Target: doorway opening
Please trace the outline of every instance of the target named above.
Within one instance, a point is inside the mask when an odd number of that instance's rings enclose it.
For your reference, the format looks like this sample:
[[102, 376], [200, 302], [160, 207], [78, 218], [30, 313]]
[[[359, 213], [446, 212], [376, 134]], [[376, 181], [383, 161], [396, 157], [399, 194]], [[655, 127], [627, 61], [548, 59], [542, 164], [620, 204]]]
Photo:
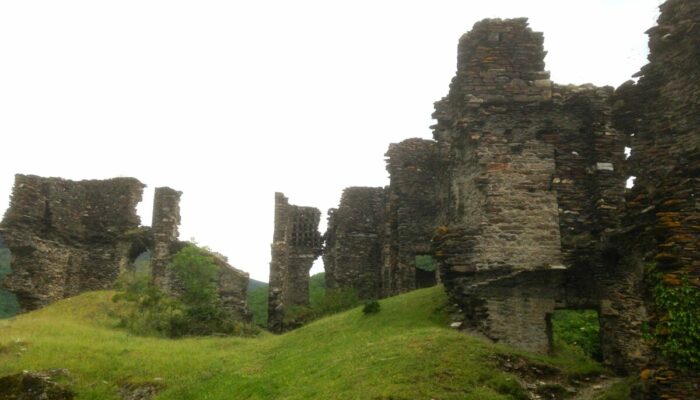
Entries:
[[437, 285], [437, 260], [430, 255], [415, 255], [415, 265], [416, 287], [417, 289], [431, 287]]
[[555, 311], [550, 317], [552, 337], [552, 348], [554, 352], [565, 350], [579, 352], [587, 355], [595, 360], [602, 361], [599, 315], [597, 310], [589, 309], [564, 309]]

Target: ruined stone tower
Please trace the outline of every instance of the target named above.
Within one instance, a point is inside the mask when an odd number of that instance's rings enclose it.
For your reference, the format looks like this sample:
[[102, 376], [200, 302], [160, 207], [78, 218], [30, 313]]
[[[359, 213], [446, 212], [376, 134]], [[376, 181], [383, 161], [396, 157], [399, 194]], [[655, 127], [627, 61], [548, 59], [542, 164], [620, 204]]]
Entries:
[[309, 306], [309, 272], [315, 259], [321, 255], [322, 249], [322, 239], [317, 227], [320, 221], [320, 211], [312, 207], [302, 207], [289, 204], [288, 199], [281, 193], [275, 193], [275, 226], [271, 248], [272, 258], [270, 265], [269, 294], [268, 301], [268, 329], [273, 332], [281, 332], [290, 327], [290, 322], [285, 320], [285, 311], [298, 306]]
[[610, 294], [602, 283], [609, 277], [604, 260], [603, 235], [616, 226], [624, 192], [624, 176], [621, 172], [624, 156], [624, 138], [610, 126], [612, 88], [561, 86], [553, 84], [544, 68], [543, 35], [528, 28], [526, 19], [480, 21], [460, 39], [458, 50], [458, 69], [447, 96], [436, 103], [434, 135], [446, 166], [442, 179], [443, 213], [435, 241], [436, 256], [440, 259], [444, 283], [452, 299], [463, 308], [465, 326], [479, 331], [494, 340], [541, 352], [550, 349], [549, 315], [557, 308], [594, 308], [600, 312], [602, 328], [611, 342], [606, 348], [609, 361], [624, 369], [636, 361], [639, 337], [616, 335], [616, 327], [628, 320], [638, 320], [638, 304], [632, 301], [620, 306], [625, 310], [610, 309]]

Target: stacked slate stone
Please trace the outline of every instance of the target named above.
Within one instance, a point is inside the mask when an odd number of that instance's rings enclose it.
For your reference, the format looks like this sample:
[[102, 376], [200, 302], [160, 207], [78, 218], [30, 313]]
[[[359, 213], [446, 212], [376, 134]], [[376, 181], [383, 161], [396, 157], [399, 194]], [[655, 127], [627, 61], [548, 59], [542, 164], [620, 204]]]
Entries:
[[431, 240], [434, 234], [440, 210], [440, 195], [438, 181], [438, 175], [441, 165], [436, 143], [431, 140], [414, 138], [405, 140], [397, 144], [391, 144], [386, 154], [387, 160], [387, 170], [390, 175], [386, 208], [387, 219], [385, 235], [387, 239], [384, 248], [382, 278], [384, 296], [394, 295], [415, 289], [419, 280], [426, 279], [431, 281], [418, 286], [429, 286], [437, 281], [435, 274], [428, 273], [427, 279], [416, 268], [416, 255], [432, 255]]
[[[663, 284], [670, 288], [680, 285], [684, 275], [696, 290], [700, 290], [700, 85], [697, 75], [700, 65], [700, 2], [688, 0], [670, 0], [662, 5], [658, 25], [648, 31], [650, 52], [649, 63], [640, 71], [638, 83], [628, 82], [616, 90], [617, 104], [615, 115], [616, 126], [630, 137], [632, 151], [629, 161], [629, 173], [637, 178], [627, 198], [623, 234], [615, 238], [623, 243], [623, 252], [629, 259], [655, 265], [662, 274]], [[674, 368], [658, 351], [654, 351], [642, 375], [646, 380], [646, 392], [638, 395], [650, 398], [700, 398], [700, 377], [697, 371], [684, 373]], [[666, 313], [654, 306], [655, 301], [650, 292], [645, 301], [650, 314], [649, 321], [652, 331]]]
[[[141, 199], [144, 184], [133, 178], [118, 178], [106, 180], [73, 181], [56, 178], [16, 175], [11, 203], [2, 222], [2, 235], [12, 254], [12, 273], [2, 281], [3, 287], [16, 294], [21, 307], [25, 311], [39, 308], [61, 299], [87, 291], [111, 288], [120, 273], [132, 267], [135, 259], [144, 251], [150, 250], [154, 280], [171, 294], [180, 295], [183, 289], [167, 267], [174, 253], [187, 244], [178, 240], [178, 226], [180, 222], [179, 192], [167, 187], [157, 188], [155, 192], [152, 229], [141, 226], [135, 207]], [[248, 274], [231, 267], [222, 256], [213, 254], [220, 271], [218, 285], [220, 298], [225, 308], [243, 319], [249, 319], [246, 301]]]
[[179, 233], [178, 228], [181, 221], [180, 210], [179, 204], [182, 193], [171, 188], [167, 187], [160, 187], [155, 189], [152, 222], [153, 249], [151, 257], [151, 266], [153, 275], [157, 284], [174, 294], [181, 294], [183, 288], [173, 275], [172, 271], [167, 267], [171, 260], [171, 257], [185, 245], [179, 241]]
[[108, 288], [118, 276], [123, 259], [129, 258], [128, 233], [138, 227], [140, 221], [134, 206], [141, 200], [143, 184], [134, 178], [118, 178], [101, 181], [76, 181], [17, 174], [10, 205], [2, 222], [2, 234], [13, 255], [12, 266], [13, 273], [6, 277], [2, 284], [4, 288], [16, 294], [22, 310], [33, 310], [84, 291]]
[[[440, 179], [444, 201], [443, 220], [434, 241], [446, 288], [452, 299], [463, 308], [465, 325], [494, 339], [536, 351], [546, 351], [551, 347], [548, 317], [556, 308], [600, 308], [606, 360], [623, 370], [633, 368], [639, 360], [640, 337], [622, 330], [640, 320], [639, 295], [634, 296], [633, 283], [623, 288], [607, 283], [622, 274], [606, 260], [605, 238], [617, 225], [624, 192], [624, 137], [611, 126], [612, 88], [581, 87], [553, 85], [544, 69], [543, 35], [529, 30], [526, 19], [480, 21], [459, 41], [458, 72], [451, 84], [448, 96], [436, 103], [434, 135], [447, 166]], [[621, 279], [626, 283], [635, 279]]]
[[344, 189], [338, 209], [329, 209], [328, 226], [325, 236], [324, 262], [326, 285], [327, 289], [351, 288], [356, 290], [360, 299], [376, 299], [382, 296], [381, 274], [382, 260], [382, 252], [385, 224], [385, 190], [380, 187], [350, 187]]
[[289, 204], [288, 199], [281, 193], [275, 193], [275, 226], [271, 254], [268, 305], [268, 329], [273, 332], [281, 332], [298, 325], [295, 321], [291, 321], [285, 314], [287, 310], [296, 307], [309, 306], [309, 272], [315, 259], [322, 254], [322, 238], [318, 230], [320, 219], [320, 211], [312, 207], [302, 207]]
[[224, 256], [218, 253], [213, 252], [211, 253], [219, 272], [217, 289], [221, 307], [230, 315], [236, 316], [247, 322], [252, 321], [252, 315], [247, 306], [247, 293], [249, 278], [249, 274], [235, 268], [228, 263], [228, 259]]

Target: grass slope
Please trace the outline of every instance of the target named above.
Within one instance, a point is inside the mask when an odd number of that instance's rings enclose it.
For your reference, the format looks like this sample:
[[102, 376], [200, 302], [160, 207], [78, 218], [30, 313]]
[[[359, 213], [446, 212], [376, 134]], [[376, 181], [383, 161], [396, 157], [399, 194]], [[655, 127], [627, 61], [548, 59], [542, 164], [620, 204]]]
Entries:
[[499, 369], [493, 359], [496, 354], [519, 356], [562, 369], [569, 374], [588, 374], [602, 371], [598, 365], [586, 359], [557, 358], [529, 355], [448, 329], [443, 307], [447, 300], [441, 287], [434, 287], [383, 300], [379, 314], [364, 316], [359, 308], [318, 320], [302, 328], [280, 336], [264, 334], [257, 338], [193, 338], [177, 340], [137, 337], [115, 328], [115, 320], [109, 316], [113, 292], [91, 292], [59, 302], [44, 309], [0, 322], [0, 376], [26, 370], [66, 368], [70, 371], [69, 382], [77, 392], [80, 399], [116, 399], [122, 385], [153, 382], [163, 387], [157, 399], [487, 399], [524, 398], [515, 377]]

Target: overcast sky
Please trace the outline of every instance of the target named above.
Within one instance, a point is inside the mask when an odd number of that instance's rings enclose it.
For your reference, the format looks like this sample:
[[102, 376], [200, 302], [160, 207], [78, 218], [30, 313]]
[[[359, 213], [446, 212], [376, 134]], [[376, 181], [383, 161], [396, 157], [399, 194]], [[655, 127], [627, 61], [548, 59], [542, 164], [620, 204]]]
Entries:
[[[590, 0], [332, 1], [130, 1], [54, 1], [7, 0], [0, 2], [0, 211], [7, 207], [15, 172], [80, 180], [133, 175], [148, 186], [139, 210], [144, 225], [150, 225], [153, 188], [167, 185], [183, 192], [181, 239], [194, 239], [227, 256], [231, 264], [250, 273], [252, 278], [267, 281], [273, 225], [274, 191], [283, 191], [293, 204], [320, 207], [325, 230], [325, 210], [336, 206], [343, 188], [349, 186], [382, 186], [388, 183], [383, 156], [389, 144], [411, 137], [431, 138], [433, 102], [446, 95], [456, 68], [456, 41], [478, 20], [490, 17], [529, 17], [532, 29], [545, 33], [546, 65], [556, 83], [619, 85], [644, 66], [648, 47], [644, 31], [654, 25], [661, 0]], [[323, 271], [319, 259], [312, 272]]]

